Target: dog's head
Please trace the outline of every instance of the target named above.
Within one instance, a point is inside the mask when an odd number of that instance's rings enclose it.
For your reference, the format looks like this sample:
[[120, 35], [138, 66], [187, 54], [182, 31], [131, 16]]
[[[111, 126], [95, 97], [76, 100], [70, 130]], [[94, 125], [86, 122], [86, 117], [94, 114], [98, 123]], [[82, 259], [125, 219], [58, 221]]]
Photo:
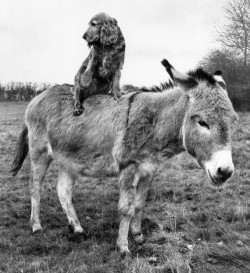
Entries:
[[118, 27], [116, 19], [112, 18], [108, 15], [105, 13], [99, 13], [92, 18], [89, 23], [89, 27], [85, 33], [84, 32], [83, 38], [87, 41], [90, 46], [98, 43], [104, 46], [112, 45], [117, 43], [119, 36], [120, 29]]

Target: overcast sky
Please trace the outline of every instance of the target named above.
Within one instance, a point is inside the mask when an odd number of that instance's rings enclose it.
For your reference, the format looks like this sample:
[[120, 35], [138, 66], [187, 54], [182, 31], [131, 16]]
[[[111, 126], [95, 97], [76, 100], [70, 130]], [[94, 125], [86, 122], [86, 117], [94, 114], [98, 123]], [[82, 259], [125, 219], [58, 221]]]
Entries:
[[214, 25], [223, 22], [223, 8], [227, 0], [105, 0], [0, 0], [0, 82], [5, 83], [9, 81], [23, 81], [61, 83], [72, 83], [75, 75], [82, 62], [90, 52], [86, 43], [81, 37], [87, 28], [90, 18], [97, 13], [106, 12], [112, 17], [116, 18], [126, 40], [126, 57], [121, 80], [122, 84], [147, 85], [157, 84], [166, 78], [166, 74], [160, 62], [163, 58], [168, 59], [173, 66], [179, 70], [184, 71], [195, 68], [204, 55], [214, 46]]

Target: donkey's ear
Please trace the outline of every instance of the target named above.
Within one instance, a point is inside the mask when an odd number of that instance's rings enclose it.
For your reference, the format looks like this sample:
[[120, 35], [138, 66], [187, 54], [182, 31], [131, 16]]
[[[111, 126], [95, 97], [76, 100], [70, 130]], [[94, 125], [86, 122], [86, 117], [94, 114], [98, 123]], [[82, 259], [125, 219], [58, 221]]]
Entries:
[[218, 70], [213, 74], [213, 76], [214, 78], [222, 88], [226, 90], [226, 84], [222, 76], [222, 71]]
[[163, 59], [161, 63], [165, 68], [171, 78], [175, 84], [179, 85], [185, 88], [185, 89], [189, 89], [194, 87], [198, 84], [196, 80], [188, 75], [180, 72], [175, 69], [166, 59]]

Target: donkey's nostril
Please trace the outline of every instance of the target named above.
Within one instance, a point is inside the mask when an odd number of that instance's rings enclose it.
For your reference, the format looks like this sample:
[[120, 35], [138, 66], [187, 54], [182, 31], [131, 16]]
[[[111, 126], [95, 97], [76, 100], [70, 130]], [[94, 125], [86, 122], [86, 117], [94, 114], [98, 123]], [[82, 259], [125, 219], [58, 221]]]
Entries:
[[224, 168], [220, 167], [219, 167], [217, 171], [217, 175], [221, 177], [221, 178], [226, 180], [232, 176], [233, 172], [233, 170], [231, 168], [227, 167]]
[[219, 175], [223, 175], [223, 171], [222, 168], [218, 168], [217, 172]]

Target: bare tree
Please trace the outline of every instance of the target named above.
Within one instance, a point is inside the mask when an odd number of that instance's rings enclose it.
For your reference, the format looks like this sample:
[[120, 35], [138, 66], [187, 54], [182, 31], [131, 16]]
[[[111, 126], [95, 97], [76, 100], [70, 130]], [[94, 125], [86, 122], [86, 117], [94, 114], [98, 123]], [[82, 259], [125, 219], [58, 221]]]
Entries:
[[227, 4], [225, 8], [226, 16], [226, 23], [218, 31], [218, 40], [222, 45], [235, 54], [239, 57], [243, 59], [244, 66], [247, 67], [249, 61], [250, 53], [250, 0], [230, 0]]
[[237, 58], [229, 51], [224, 48], [219, 48], [221, 49], [216, 49], [212, 50], [200, 61], [199, 65], [204, 68], [207, 72], [213, 73], [217, 70], [221, 70], [223, 74], [223, 77], [227, 85], [227, 91], [230, 98], [234, 106], [237, 111], [250, 111], [250, 92], [249, 77], [250, 73], [249, 64], [245, 69], [242, 59]]
[[239, 78], [245, 75], [242, 75], [242, 70], [238, 68], [240, 68], [240, 61], [236, 58], [234, 58], [230, 52], [225, 49], [216, 49], [209, 51], [208, 54], [203, 57], [199, 64], [202, 67], [207, 71], [213, 74], [216, 70], [220, 70], [223, 71], [223, 77], [227, 83], [228, 84], [230, 85], [231, 83], [238, 82], [242, 80], [243, 79]]

